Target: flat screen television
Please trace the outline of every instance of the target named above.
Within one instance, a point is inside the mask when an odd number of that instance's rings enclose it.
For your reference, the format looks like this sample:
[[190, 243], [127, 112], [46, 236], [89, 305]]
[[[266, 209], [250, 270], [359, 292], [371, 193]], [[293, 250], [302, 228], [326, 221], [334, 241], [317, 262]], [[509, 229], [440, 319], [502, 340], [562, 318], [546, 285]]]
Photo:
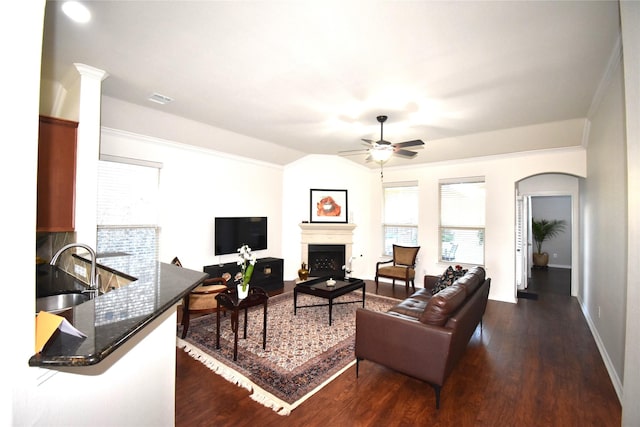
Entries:
[[238, 248], [245, 244], [249, 246], [254, 251], [267, 249], [267, 217], [215, 217], [215, 233], [214, 237], [215, 247], [215, 255], [220, 255], [236, 253]]

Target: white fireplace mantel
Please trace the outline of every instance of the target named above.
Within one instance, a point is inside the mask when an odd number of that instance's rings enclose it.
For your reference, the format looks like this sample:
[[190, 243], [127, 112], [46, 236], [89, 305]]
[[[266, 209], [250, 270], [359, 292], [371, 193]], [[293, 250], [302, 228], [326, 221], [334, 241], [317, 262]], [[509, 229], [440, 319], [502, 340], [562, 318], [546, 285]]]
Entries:
[[345, 245], [345, 260], [349, 260], [352, 256], [353, 236], [353, 231], [356, 227], [356, 224], [346, 223], [300, 223], [301, 233], [301, 260], [306, 263], [308, 262], [308, 250], [309, 244]]

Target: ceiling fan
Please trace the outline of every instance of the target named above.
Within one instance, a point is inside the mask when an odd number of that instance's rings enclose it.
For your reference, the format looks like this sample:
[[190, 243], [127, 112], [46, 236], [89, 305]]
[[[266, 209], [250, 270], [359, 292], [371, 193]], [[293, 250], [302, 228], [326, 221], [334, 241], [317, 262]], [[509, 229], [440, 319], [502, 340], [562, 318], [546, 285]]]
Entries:
[[[370, 147], [363, 152], [369, 152], [366, 161], [371, 160], [382, 163], [388, 160], [392, 155], [396, 155], [408, 158], [414, 158], [418, 153], [404, 148], [423, 146], [424, 142], [420, 139], [396, 143], [395, 144], [383, 139], [383, 126], [388, 117], [384, 115], [381, 115], [376, 117], [381, 127], [380, 136], [380, 140], [376, 141], [368, 139], [361, 139]], [[345, 155], [362, 153], [364, 150], [353, 150], [349, 151], [343, 151], [339, 153]]]

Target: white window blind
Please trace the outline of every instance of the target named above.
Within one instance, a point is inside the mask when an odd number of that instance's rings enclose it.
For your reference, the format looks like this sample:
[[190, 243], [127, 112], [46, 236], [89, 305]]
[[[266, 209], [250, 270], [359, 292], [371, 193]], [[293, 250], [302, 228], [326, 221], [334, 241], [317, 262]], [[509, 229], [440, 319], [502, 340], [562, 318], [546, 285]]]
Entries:
[[417, 246], [418, 236], [418, 187], [417, 183], [412, 182], [410, 183], [389, 183], [384, 185], [383, 189], [384, 205], [383, 223], [384, 255], [392, 255], [393, 249], [393, 244], [408, 246]]
[[139, 161], [128, 163], [100, 160], [98, 168], [97, 249], [102, 263], [117, 270], [126, 272], [137, 278], [140, 284], [154, 279], [145, 275], [152, 274], [157, 259], [158, 247], [158, 202], [159, 166], [141, 166]]
[[484, 265], [485, 215], [485, 201], [486, 195], [484, 178], [468, 178], [451, 181], [444, 181], [440, 183], [440, 260], [444, 262], [453, 262], [480, 265]]

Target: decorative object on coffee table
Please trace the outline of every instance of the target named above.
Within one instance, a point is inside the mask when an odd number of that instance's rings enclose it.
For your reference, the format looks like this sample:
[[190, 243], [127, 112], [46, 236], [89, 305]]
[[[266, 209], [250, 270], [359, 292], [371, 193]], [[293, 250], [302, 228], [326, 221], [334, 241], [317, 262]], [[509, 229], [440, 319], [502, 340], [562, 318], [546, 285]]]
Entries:
[[319, 189], [310, 189], [310, 223], [348, 223], [348, 213], [347, 190]]

